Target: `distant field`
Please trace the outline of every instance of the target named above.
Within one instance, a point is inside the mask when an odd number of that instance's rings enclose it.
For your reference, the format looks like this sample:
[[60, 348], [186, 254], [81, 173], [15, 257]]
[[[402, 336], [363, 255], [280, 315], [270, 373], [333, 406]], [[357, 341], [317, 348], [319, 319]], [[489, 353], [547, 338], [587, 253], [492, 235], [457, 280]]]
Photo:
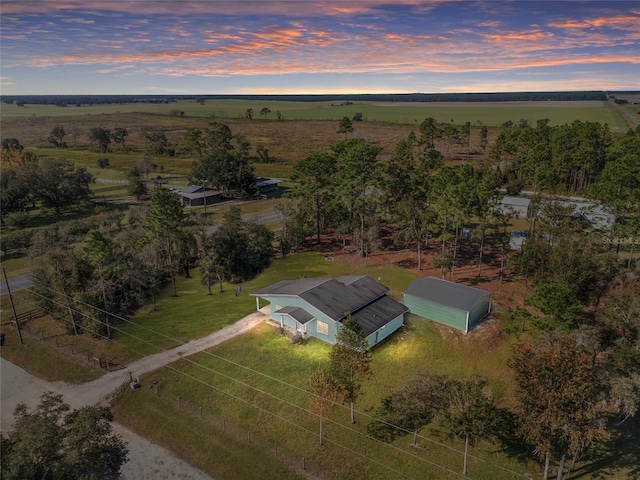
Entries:
[[[480, 124], [491, 126], [498, 126], [509, 120], [516, 122], [524, 118], [534, 125], [537, 120], [548, 118], [551, 125], [570, 123], [576, 120], [608, 123], [614, 132], [624, 132], [628, 127], [620, 113], [607, 102], [592, 101], [560, 102], [556, 101], [540, 102], [453, 102], [429, 103], [359, 102], [348, 105], [328, 102], [302, 102], [235, 100], [207, 100], [203, 106], [193, 101], [182, 101], [166, 104], [140, 103], [61, 107], [50, 105], [27, 105], [23, 107], [3, 104], [0, 111], [3, 118], [19, 116], [89, 116], [137, 112], [166, 115], [183, 113], [185, 117], [207, 117], [242, 118], [248, 109], [253, 109], [253, 118], [257, 120], [276, 120], [278, 111], [286, 120], [338, 120], [345, 116], [351, 118], [357, 113], [361, 113], [365, 121], [418, 124], [428, 117], [433, 117], [439, 122], [452, 122], [456, 124], [463, 124], [468, 121], [473, 125]], [[271, 111], [265, 116], [260, 113], [264, 107]]]

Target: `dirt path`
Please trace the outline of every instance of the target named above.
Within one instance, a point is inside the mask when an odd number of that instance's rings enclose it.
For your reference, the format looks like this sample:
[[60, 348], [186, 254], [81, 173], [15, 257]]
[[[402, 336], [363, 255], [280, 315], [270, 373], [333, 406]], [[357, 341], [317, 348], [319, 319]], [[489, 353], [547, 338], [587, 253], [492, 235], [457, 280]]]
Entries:
[[[210, 348], [249, 331], [268, 317], [262, 312], [256, 312], [224, 328], [205, 337], [191, 341], [169, 350], [145, 357], [129, 365], [126, 371], [111, 372], [94, 381], [79, 385], [72, 385], [62, 382], [47, 382], [36, 377], [4, 359], [0, 357], [0, 398], [1, 404], [0, 431], [6, 432], [12, 428], [14, 408], [21, 402], [34, 408], [43, 392], [50, 391], [63, 394], [65, 401], [73, 408], [101, 402], [129, 376], [129, 372], [135, 377], [162, 367], [179, 359]], [[115, 429], [129, 445], [129, 460], [123, 468], [124, 478], [134, 480], [159, 479], [212, 480], [212, 477], [190, 465], [165, 449], [137, 435], [119, 424], [114, 424]]]

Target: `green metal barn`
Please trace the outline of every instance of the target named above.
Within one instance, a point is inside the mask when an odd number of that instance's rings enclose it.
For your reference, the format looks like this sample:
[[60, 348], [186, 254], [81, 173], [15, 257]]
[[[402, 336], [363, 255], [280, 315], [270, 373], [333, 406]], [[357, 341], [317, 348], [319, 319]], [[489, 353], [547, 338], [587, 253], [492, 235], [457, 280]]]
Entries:
[[489, 313], [491, 308], [491, 296], [490, 292], [432, 277], [418, 278], [404, 291], [404, 303], [411, 313], [463, 331], [467, 333]]

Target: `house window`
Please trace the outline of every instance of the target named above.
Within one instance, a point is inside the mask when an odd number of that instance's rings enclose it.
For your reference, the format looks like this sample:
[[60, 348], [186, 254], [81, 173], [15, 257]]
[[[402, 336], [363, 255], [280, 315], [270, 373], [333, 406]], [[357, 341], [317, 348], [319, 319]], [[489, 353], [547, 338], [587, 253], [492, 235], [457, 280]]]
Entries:
[[318, 321], [317, 322], [317, 332], [321, 334], [328, 335], [328, 324], [324, 322]]

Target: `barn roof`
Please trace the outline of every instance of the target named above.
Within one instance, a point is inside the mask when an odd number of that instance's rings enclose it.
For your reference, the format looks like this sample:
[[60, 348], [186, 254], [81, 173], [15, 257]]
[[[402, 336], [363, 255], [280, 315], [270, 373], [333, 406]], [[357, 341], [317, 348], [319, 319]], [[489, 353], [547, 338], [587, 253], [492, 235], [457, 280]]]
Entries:
[[508, 196], [504, 196], [501, 200], [502, 205], [511, 205], [516, 206], [527, 207], [530, 205], [531, 201], [529, 198], [517, 197]]
[[283, 182], [283, 179], [276, 178], [256, 177], [255, 180], [256, 185], [260, 188], [262, 188], [273, 185], [277, 185]]
[[405, 290], [405, 294], [420, 298], [452, 308], [464, 311], [470, 311], [477, 303], [482, 298], [490, 294], [490, 292], [433, 277], [418, 278]]

